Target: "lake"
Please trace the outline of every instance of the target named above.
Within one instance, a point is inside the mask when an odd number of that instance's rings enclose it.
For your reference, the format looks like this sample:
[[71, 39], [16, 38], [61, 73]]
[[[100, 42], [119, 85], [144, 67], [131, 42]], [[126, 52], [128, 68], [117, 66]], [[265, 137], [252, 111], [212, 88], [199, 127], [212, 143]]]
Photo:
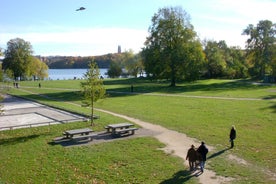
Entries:
[[[83, 78], [84, 74], [86, 73], [88, 69], [48, 69], [48, 80], [64, 80], [75, 79], [79, 79]], [[104, 77], [105, 78], [107, 78], [106, 72], [107, 74], [108, 69], [104, 68], [100, 68], [100, 75]]]

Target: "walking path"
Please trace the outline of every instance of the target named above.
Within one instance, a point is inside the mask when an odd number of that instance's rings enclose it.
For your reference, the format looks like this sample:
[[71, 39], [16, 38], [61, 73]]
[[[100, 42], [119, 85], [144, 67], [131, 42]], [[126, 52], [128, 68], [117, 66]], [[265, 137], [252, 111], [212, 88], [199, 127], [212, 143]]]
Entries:
[[[190, 147], [192, 144], [197, 145], [201, 143], [195, 139], [190, 138], [185, 135], [186, 134], [181, 133], [171, 130], [165, 128], [159, 125], [155, 125], [147, 122], [142, 121], [138, 119], [123, 115], [108, 111], [100, 109], [95, 109], [95, 110], [110, 114], [127, 120], [137, 124], [143, 127], [143, 128], [158, 132], [158, 133], [152, 135], [156, 138], [161, 142], [167, 145], [166, 146], [163, 150], [167, 153], [174, 155], [179, 157], [183, 159], [185, 165], [188, 166], [188, 162], [186, 161], [185, 160], [187, 151]], [[215, 172], [211, 171], [212, 170], [205, 169], [203, 174], [198, 172], [193, 173], [190, 175], [193, 175], [199, 178], [200, 183], [209, 184], [218, 184], [227, 183], [233, 180], [233, 178], [226, 178], [221, 176], [217, 176]], [[208, 147], [209, 150], [215, 149], [213, 147], [209, 146]]]

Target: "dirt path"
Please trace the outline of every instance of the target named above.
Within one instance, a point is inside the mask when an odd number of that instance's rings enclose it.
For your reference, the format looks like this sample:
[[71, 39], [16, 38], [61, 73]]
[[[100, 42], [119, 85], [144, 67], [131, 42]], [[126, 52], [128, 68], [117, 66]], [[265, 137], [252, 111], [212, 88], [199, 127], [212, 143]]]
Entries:
[[[127, 120], [137, 124], [141, 126], [146, 129], [157, 132], [156, 134], [153, 134], [153, 136], [163, 143], [167, 145], [166, 146], [163, 150], [167, 153], [177, 156], [183, 159], [183, 163], [188, 167], [188, 163], [185, 159], [187, 151], [190, 147], [191, 144], [198, 145], [201, 143], [200, 142], [194, 139], [187, 137], [185, 134], [181, 133], [171, 130], [165, 128], [159, 125], [156, 125], [152, 124], [130, 117], [112, 112], [100, 109], [95, 109], [95, 110], [110, 114]], [[193, 174], [198, 177], [200, 183], [209, 184], [216, 184], [227, 183], [231, 181], [231, 178], [227, 178], [219, 176], [217, 176], [215, 172], [211, 171], [212, 170], [205, 169], [203, 174], [195, 173]], [[215, 149], [213, 147], [209, 146], [208, 145], [209, 150]]]

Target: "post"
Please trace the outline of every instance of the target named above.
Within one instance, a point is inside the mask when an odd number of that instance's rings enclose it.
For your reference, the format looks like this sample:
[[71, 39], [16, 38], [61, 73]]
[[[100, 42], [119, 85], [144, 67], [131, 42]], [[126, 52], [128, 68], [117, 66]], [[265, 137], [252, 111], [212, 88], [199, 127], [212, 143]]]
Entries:
[[131, 85], [131, 92], [135, 91], [134, 90], [133, 85]]

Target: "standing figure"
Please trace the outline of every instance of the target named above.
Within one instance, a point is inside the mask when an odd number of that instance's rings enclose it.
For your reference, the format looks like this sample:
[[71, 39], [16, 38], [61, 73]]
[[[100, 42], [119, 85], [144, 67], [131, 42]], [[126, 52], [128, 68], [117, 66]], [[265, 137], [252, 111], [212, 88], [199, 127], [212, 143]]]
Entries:
[[197, 150], [197, 151], [200, 155], [201, 156], [200, 165], [201, 172], [204, 172], [204, 169], [206, 160], [206, 156], [208, 152], [208, 149], [203, 141], [202, 140], [201, 144]]
[[234, 146], [234, 140], [236, 137], [236, 130], [234, 125], [233, 125], [230, 131], [230, 136], [229, 134], [231, 146], [232, 149]]
[[193, 145], [191, 145], [191, 147], [188, 151], [187, 153], [186, 160], [190, 161], [189, 162], [190, 171], [193, 171], [195, 168], [195, 164], [197, 157], [197, 153], [195, 149], [195, 146]]

